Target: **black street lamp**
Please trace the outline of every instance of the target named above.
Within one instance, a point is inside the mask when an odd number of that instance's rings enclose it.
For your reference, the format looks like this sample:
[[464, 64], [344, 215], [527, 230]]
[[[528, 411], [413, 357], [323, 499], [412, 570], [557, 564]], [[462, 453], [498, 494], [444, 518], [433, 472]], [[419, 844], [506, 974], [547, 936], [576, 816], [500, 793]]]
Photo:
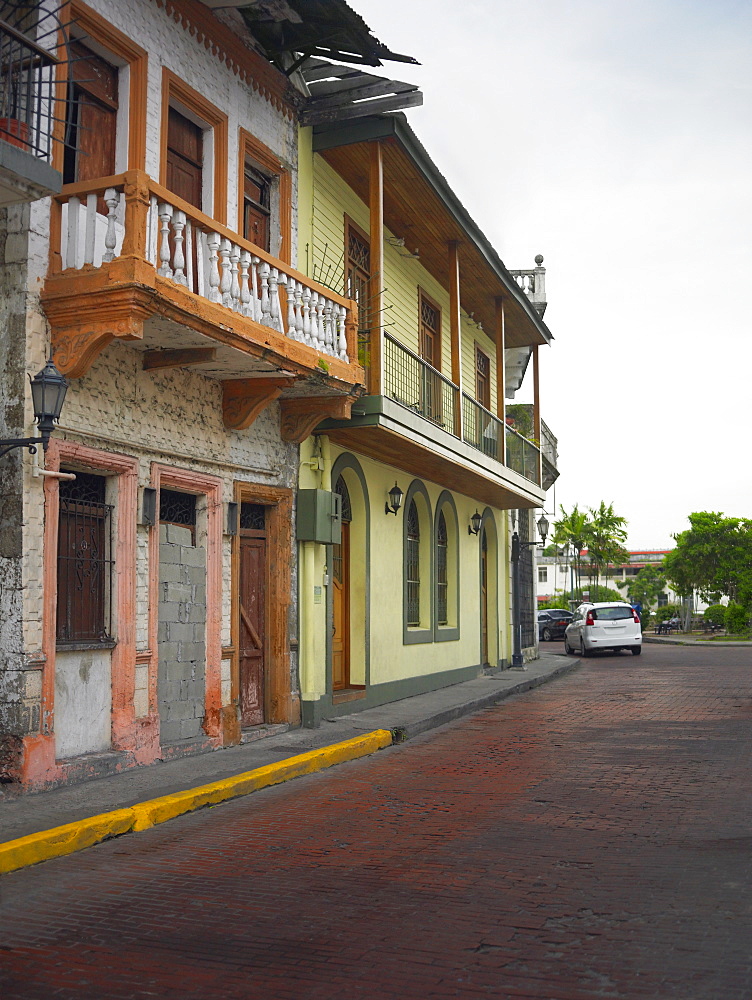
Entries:
[[55, 423], [59, 420], [69, 382], [58, 370], [50, 358], [43, 369], [30, 381], [35, 420], [41, 435], [35, 438], [0, 439], [0, 458], [15, 448], [28, 448], [31, 455], [35, 454], [39, 443], [46, 450]]
[[[521, 634], [522, 628], [520, 602], [520, 558], [522, 548], [534, 547], [539, 543], [535, 540], [521, 543], [516, 527], [512, 536], [512, 546], [511, 557], [513, 572], [513, 651], [511, 669], [525, 670], [521, 649]], [[550, 524], [543, 513], [537, 523], [538, 531], [541, 538], [541, 543], [544, 547]]]

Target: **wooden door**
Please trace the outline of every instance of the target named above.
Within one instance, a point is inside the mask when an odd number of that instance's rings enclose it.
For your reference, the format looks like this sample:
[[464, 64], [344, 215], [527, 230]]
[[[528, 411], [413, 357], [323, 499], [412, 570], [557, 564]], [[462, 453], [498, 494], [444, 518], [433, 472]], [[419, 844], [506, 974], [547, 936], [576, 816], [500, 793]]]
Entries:
[[333, 546], [333, 615], [332, 660], [333, 691], [342, 690], [350, 687], [350, 603], [349, 599], [350, 587], [350, 523], [343, 520], [341, 544]]
[[488, 612], [488, 555], [487, 536], [484, 529], [481, 536], [481, 633], [482, 647], [481, 651], [482, 665], [484, 666], [488, 665], [489, 661], [488, 622], [489, 617]]
[[239, 636], [240, 711], [242, 728], [264, 723], [265, 627], [266, 541], [263, 537], [247, 537], [241, 535], [240, 544]]

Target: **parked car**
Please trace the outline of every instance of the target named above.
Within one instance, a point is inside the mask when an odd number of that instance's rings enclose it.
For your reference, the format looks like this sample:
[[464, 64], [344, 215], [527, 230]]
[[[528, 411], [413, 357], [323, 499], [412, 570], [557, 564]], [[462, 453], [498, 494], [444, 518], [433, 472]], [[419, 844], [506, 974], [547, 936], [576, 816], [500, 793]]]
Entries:
[[606, 649], [617, 651], [628, 648], [633, 655], [640, 655], [642, 648], [642, 636], [640, 616], [632, 606], [624, 602], [602, 602], [600, 603], [583, 603], [576, 609], [573, 619], [566, 628], [564, 640], [566, 653], [579, 653], [585, 657], [590, 656], [595, 650]]
[[537, 613], [538, 623], [538, 635], [539, 641], [551, 641], [555, 639], [563, 638], [566, 627], [573, 618], [573, 614], [571, 611], [562, 609], [546, 609]]

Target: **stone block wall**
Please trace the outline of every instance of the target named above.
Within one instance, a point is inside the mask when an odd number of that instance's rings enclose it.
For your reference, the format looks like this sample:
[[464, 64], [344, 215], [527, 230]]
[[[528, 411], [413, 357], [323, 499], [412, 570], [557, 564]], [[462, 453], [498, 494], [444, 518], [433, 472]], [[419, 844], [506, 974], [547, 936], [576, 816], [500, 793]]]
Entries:
[[160, 524], [159, 622], [158, 629], [159, 658], [158, 667], [158, 689], [161, 745], [200, 737], [204, 714], [206, 642], [206, 552], [202, 546], [194, 544], [191, 528], [170, 524]]
[[[39, 702], [27, 693], [27, 682], [32, 690], [37, 677], [33, 670], [27, 680], [23, 635], [23, 467], [25, 451], [15, 450], [0, 458], [0, 783], [14, 781], [20, 766], [21, 737], [39, 726]], [[29, 209], [27, 204], [0, 209], [0, 438], [28, 437], [34, 432], [27, 424], [25, 409], [26, 377], [26, 299]]]

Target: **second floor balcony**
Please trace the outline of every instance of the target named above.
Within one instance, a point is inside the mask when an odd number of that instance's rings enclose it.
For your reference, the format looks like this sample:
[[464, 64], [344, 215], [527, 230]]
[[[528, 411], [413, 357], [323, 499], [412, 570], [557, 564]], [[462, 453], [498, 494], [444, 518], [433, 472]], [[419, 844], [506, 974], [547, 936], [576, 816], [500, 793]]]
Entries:
[[296, 441], [325, 416], [347, 416], [351, 403], [363, 390], [363, 371], [357, 360], [357, 308], [351, 300], [319, 285], [182, 200], [141, 171], [133, 170], [97, 181], [70, 184], [54, 199], [50, 233], [51, 264], [42, 299], [51, 327], [56, 362], [61, 371], [74, 378], [86, 373], [96, 357], [115, 338], [126, 340], [144, 354], [144, 367], [188, 366], [223, 383], [227, 427], [249, 426], [237, 411], [249, 412], [276, 397], [283, 401], [283, 436]]
[[493, 413], [388, 333], [383, 333], [383, 381], [380, 393], [373, 394], [374, 373], [371, 367], [371, 394], [355, 403], [350, 423], [328, 421], [321, 428], [341, 443], [499, 507], [532, 506], [542, 502], [544, 492], [556, 478], [555, 462], [544, 436], [544, 448]]
[[[50, 165], [52, 146], [55, 71], [60, 60], [23, 30], [26, 19], [33, 23], [34, 4], [27, 4], [17, 11], [20, 27], [0, 18], [0, 206], [32, 201], [59, 191], [62, 184], [62, 175]], [[45, 35], [44, 22], [52, 20], [42, 13], [40, 33]]]

